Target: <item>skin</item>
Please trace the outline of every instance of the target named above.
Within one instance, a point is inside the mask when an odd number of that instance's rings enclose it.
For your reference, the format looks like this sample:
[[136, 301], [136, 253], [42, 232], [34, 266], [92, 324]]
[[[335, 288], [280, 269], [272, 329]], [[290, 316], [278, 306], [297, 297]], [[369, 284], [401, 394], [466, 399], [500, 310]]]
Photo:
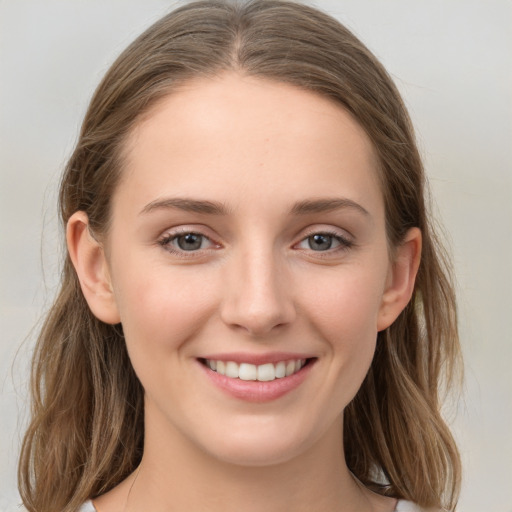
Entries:
[[[410, 229], [402, 245], [391, 252], [386, 237], [383, 199], [377, 175], [377, 163], [371, 143], [357, 122], [340, 106], [321, 96], [284, 84], [227, 73], [218, 78], [196, 80], [160, 101], [133, 130], [126, 145], [127, 164], [113, 199], [111, 230], [101, 243], [89, 234], [87, 214], [77, 211], [68, 222], [68, 246], [86, 298], [95, 316], [108, 323], [122, 322], [130, 358], [145, 391], [145, 448], [140, 470], [94, 503], [100, 512], [128, 510], [281, 511], [393, 511], [396, 501], [376, 495], [358, 485], [345, 465], [342, 441], [343, 409], [356, 394], [371, 364], [378, 332], [390, 326], [411, 298], [421, 250], [420, 230]], [[210, 354], [240, 352], [255, 355], [280, 351], [298, 353], [314, 358], [307, 377], [298, 387], [278, 399], [255, 403], [230, 396], [211, 383], [198, 359]], [[198, 233], [199, 250], [180, 250], [178, 235]], [[189, 201], [214, 203], [222, 212], [201, 211]], [[313, 234], [324, 234], [322, 250], [311, 242]], [[338, 200], [337, 208], [325, 209], [325, 200]]]

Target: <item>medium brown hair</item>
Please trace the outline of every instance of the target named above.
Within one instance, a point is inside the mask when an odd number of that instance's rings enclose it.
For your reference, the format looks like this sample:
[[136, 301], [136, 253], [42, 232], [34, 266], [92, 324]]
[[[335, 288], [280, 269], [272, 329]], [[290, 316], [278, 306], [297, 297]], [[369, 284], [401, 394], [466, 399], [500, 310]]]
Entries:
[[[390, 248], [400, 244], [409, 227], [420, 227], [423, 238], [422, 257], [413, 298], [394, 324], [379, 334], [375, 357], [363, 385], [344, 413], [344, 441], [347, 466], [362, 483], [382, 494], [414, 501], [422, 506], [455, 509], [460, 483], [460, 462], [456, 445], [440, 413], [440, 380], [449, 385], [459, 354], [455, 302], [447, 259], [431, 225], [425, 198], [425, 177], [408, 114], [393, 82], [379, 62], [353, 34], [334, 19], [310, 7], [289, 1], [263, 0], [240, 2], [210, 0], [189, 3], [161, 19], [132, 43], [114, 63], [93, 95], [76, 147], [66, 167], [60, 190], [60, 210], [63, 226], [78, 209], [87, 213], [93, 233], [104, 235], [108, 232], [111, 198], [123, 168], [123, 144], [142, 114], [188, 79], [218, 75], [227, 70], [288, 83], [330, 98], [350, 112], [364, 129], [378, 154], [381, 186], [385, 202], [387, 232]], [[61, 288], [40, 335], [34, 357], [32, 376], [32, 420], [24, 439], [19, 469], [19, 489], [28, 512], [74, 512], [84, 500], [107, 492], [131, 473], [140, 462], [143, 448], [143, 389], [133, 370], [127, 354], [121, 325], [106, 325], [93, 316], [83, 296], [69, 256], [64, 263]]]

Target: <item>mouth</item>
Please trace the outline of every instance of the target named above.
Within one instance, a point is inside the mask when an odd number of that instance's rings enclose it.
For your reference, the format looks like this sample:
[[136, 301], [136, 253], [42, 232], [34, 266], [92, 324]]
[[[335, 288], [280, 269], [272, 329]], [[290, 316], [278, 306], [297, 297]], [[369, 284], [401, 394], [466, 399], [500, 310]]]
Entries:
[[261, 403], [272, 401], [289, 394], [307, 380], [318, 357], [300, 358], [298, 354], [272, 354], [248, 355], [232, 353], [234, 354], [210, 355], [204, 358], [198, 358], [199, 367], [203, 369], [204, 374], [213, 385], [232, 398], [246, 402]]
[[257, 365], [246, 362], [241, 362], [227, 361], [212, 359], [198, 359], [202, 364], [214, 372], [230, 379], [237, 379], [243, 381], [249, 381], [268, 382], [293, 376], [299, 372], [306, 366], [312, 364], [316, 358], [308, 358], [306, 359], [295, 359], [279, 361], [274, 363], [266, 363]]

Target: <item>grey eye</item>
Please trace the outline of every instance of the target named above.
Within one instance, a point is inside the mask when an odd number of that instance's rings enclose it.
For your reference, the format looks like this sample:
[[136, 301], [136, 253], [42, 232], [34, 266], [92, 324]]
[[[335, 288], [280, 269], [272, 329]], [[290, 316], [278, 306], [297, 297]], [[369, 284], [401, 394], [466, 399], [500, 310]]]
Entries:
[[184, 251], [194, 251], [202, 248], [204, 236], [199, 234], [193, 233], [189, 233], [177, 236], [174, 241], [179, 248]]
[[334, 238], [332, 235], [324, 234], [315, 234], [307, 238], [307, 241], [309, 248], [315, 251], [325, 251], [331, 249], [333, 245]]

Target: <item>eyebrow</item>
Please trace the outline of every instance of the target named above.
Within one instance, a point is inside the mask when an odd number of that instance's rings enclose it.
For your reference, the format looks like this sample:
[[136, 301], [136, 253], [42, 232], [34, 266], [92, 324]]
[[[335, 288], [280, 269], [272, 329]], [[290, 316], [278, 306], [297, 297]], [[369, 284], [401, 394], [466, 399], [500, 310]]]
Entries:
[[342, 209], [355, 209], [366, 216], [370, 216], [370, 213], [362, 206], [358, 203], [347, 198], [324, 198], [320, 199], [317, 199], [301, 201], [295, 204], [290, 213], [297, 215], [301, 215], [326, 212]]
[[[149, 203], [141, 210], [140, 214], [147, 214], [156, 210], [164, 209], [178, 209], [184, 211], [210, 215], [226, 215], [228, 210], [222, 203], [208, 200], [198, 200], [187, 198], [165, 198], [163, 199], [158, 199]], [[313, 213], [320, 213], [343, 209], [355, 209], [366, 216], [370, 216], [369, 212], [362, 206], [356, 202], [347, 198], [321, 198], [301, 201], [296, 203], [289, 212], [293, 215], [305, 215]]]
[[144, 207], [140, 213], [141, 214], [146, 214], [161, 209], [178, 209], [189, 212], [213, 215], [227, 215], [227, 208], [222, 203], [205, 200], [197, 200], [186, 198], [166, 198], [164, 199], [159, 199], [151, 202]]

